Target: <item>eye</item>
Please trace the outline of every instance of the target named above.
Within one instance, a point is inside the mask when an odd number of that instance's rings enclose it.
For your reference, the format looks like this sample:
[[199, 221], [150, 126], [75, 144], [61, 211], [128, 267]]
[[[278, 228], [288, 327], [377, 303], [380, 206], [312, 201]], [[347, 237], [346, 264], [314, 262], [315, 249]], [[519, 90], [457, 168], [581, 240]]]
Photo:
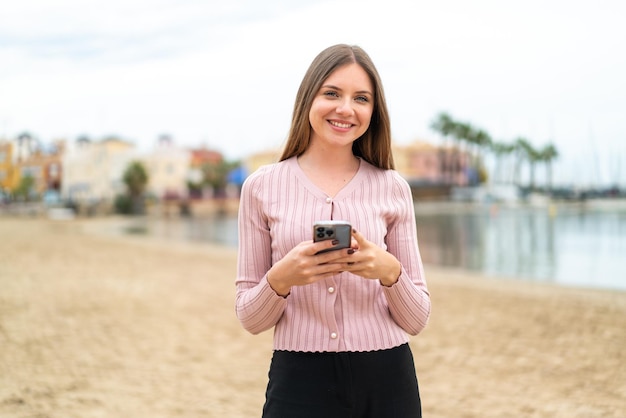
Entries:
[[329, 97], [338, 97], [338, 93], [335, 91], [330, 90], [328, 91], [323, 92], [323, 95]]
[[368, 97], [366, 96], [358, 96], [354, 98], [356, 101], [364, 103], [368, 103], [370, 101]]

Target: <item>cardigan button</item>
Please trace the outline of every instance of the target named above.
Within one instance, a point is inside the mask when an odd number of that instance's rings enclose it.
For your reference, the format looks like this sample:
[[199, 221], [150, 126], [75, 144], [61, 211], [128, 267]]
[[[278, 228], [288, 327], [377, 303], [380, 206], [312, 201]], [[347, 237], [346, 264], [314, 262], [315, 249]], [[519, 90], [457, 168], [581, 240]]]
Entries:
[[327, 197], [326, 199], [326, 203], [328, 203], [328, 204], [332, 203], [332, 199], [331, 197]]
[[338, 333], [332, 332], [330, 335], [331, 339], [336, 339], [338, 335], [336, 334]]
[[328, 292], [332, 294], [333, 293], [335, 292], [335, 288], [331, 286], [331, 287], [328, 288]]

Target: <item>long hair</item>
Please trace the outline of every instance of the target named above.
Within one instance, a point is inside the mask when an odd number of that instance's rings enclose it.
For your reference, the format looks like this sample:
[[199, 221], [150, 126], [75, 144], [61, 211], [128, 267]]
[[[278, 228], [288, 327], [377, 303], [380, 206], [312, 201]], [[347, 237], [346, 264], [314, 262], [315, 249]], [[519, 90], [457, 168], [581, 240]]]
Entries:
[[356, 63], [367, 73], [374, 88], [374, 106], [369, 126], [363, 135], [355, 140], [352, 147], [354, 155], [360, 157], [374, 166], [385, 169], [394, 169], [394, 163], [391, 148], [391, 133], [389, 116], [381, 80], [377, 70], [368, 54], [361, 47], [342, 44], [338, 44], [323, 50], [313, 61], [309, 67], [298, 89], [294, 106], [291, 125], [286, 144], [280, 159], [282, 161], [294, 156], [301, 156], [310, 145], [312, 130], [309, 119], [309, 114], [313, 100], [326, 79], [338, 68], [347, 64]]

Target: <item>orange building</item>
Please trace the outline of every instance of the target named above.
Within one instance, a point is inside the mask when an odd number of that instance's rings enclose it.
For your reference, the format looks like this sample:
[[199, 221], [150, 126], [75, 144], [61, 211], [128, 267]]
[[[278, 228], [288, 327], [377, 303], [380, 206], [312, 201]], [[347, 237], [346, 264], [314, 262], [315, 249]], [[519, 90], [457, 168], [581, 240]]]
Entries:
[[408, 145], [402, 146], [394, 146], [393, 151], [397, 171], [411, 183], [418, 184], [432, 184], [452, 186], [463, 186], [468, 184], [467, 170], [468, 162], [468, 158], [467, 153], [454, 149], [443, 148], [424, 141], [416, 141]]
[[7, 193], [14, 191], [25, 177], [31, 177], [34, 181], [32, 192], [41, 194], [49, 190], [59, 191], [61, 186], [61, 175], [62, 165], [61, 160], [64, 150], [64, 141], [56, 141], [53, 147], [45, 152], [40, 148], [25, 146], [25, 142], [30, 140], [30, 136], [24, 136], [13, 142], [4, 141], [0, 142], [0, 191]]
[[46, 151], [38, 150], [30, 154], [23, 159], [18, 160], [15, 165], [18, 175], [19, 181], [26, 176], [30, 176], [35, 180], [34, 187], [34, 193], [41, 194], [47, 191], [53, 191], [60, 192], [62, 175], [62, 158], [65, 148], [65, 142], [61, 140], [55, 142], [52, 148]]
[[17, 186], [18, 182], [17, 171], [13, 163], [13, 143], [6, 141], [0, 141], [0, 192], [7, 194]]
[[224, 158], [220, 152], [203, 148], [190, 149], [190, 158], [188, 180], [190, 185], [196, 185], [189, 188], [189, 197], [193, 199], [201, 199], [213, 196], [215, 191], [205, 185], [202, 184], [204, 178], [203, 167], [206, 165], [217, 165], [223, 162]]
[[206, 164], [220, 164], [223, 160], [223, 155], [216, 151], [211, 150], [204, 148], [198, 149], [190, 149], [190, 168], [199, 168]]
[[282, 152], [282, 150], [276, 149], [271, 149], [259, 152], [258, 152], [248, 156], [243, 163], [244, 166], [248, 174], [252, 173], [262, 166], [278, 162]]

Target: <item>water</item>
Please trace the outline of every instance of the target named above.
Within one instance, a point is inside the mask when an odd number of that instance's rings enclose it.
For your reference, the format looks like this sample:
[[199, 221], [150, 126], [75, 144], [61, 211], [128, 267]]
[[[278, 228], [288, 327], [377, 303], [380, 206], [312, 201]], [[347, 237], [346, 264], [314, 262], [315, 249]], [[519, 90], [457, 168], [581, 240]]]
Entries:
[[193, 218], [156, 219], [140, 218], [129, 218], [129, 222], [125, 224], [123, 232], [134, 235], [151, 235], [170, 240], [180, 240], [216, 243], [236, 248], [238, 239], [237, 234], [238, 227], [236, 216], [211, 216], [213, 217]]
[[[425, 263], [465, 269], [491, 276], [501, 276], [576, 286], [626, 290], [626, 210], [597, 211], [578, 208], [559, 208], [556, 213], [545, 208], [498, 208], [494, 206], [482, 206], [467, 210], [440, 210], [417, 214], [418, 238], [422, 258]], [[152, 234], [164, 238], [217, 243], [233, 247], [237, 246], [237, 220], [233, 215], [207, 218], [193, 218], [170, 220], [134, 220], [126, 233]]]
[[418, 215], [418, 236], [423, 262], [466, 269], [492, 276], [501, 276], [556, 283], [566, 285], [626, 290], [626, 212], [609, 212], [578, 210], [560, 210], [555, 214], [545, 208], [527, 209], [501, 209], [486, 208], [469, 212], [448, 214], [444, 213]]

